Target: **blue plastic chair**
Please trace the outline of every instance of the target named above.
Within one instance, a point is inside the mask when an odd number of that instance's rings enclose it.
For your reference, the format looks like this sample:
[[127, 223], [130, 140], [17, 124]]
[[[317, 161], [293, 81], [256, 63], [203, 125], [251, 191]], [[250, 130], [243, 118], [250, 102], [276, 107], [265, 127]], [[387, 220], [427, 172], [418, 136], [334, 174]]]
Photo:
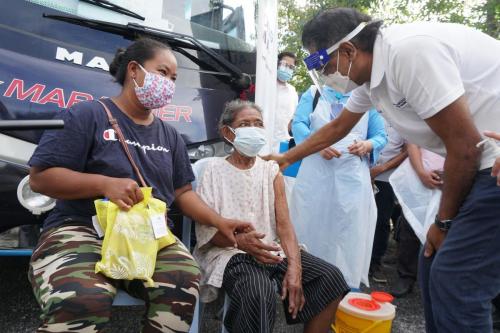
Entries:
[[31, 256], [33, 251], [32, 249], [0, 249], [0, 256]]

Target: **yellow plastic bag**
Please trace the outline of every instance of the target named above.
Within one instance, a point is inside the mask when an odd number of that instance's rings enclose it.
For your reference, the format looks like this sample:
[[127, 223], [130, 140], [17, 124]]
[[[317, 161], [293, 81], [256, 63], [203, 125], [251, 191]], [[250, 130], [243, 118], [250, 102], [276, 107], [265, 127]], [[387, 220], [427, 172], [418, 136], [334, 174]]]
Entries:
[[145, 280], [148, 286], [154, 286], [154, 282], [151, 278], [154, 273], [157, 251], [176, 242], [175, 237], [167, 227], [167, 235], [155, 240], [151, 219], [157, 216], [165, 216], [167, 211], [166, 203], [152, 197], [152, 188], [140, 188], [145, 199], [133, 206], [128, 212], [120, 210], [112, 201], [95, 200], [95, 204], [98, 222], [104, 232], [104, 238], [101, 251], [102, 259], [95, 265], [95, 273], [100, 272], [111, 278], [129, 280], [138, 279]]

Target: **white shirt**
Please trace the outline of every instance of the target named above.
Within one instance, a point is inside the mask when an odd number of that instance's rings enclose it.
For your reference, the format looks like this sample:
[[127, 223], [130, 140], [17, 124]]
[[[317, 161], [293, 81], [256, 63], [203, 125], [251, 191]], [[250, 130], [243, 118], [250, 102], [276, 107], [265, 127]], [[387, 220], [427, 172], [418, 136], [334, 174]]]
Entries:
[[[463, 95], [466, 97], [473, 120], [479, 131], [490, 130], [500, 132], [500, 41], [476, 30], [458, 24], [432, 23], [427, 22], [396, 25], [383, 29], [377, 37], [374, 45], [371, 81], [365, 84], [354, 91], [346, 106], [348, 110], [359, 113], [366, 112], [373, 104], [397, 131], [409, 141], [443, 156], [447, 154], [442, 141], [423, 120], [431, 117]], [[485, 145], [482, 156], [480, 169], [492, 167], [496, 156], [500, 156], [500, 148], [496, 145]]]
[[[262, 240], [265, 244], [271, 244], [277, 239], [275, 211], [274, 180], [279, 171], [278, 165], [273, 161], [265, 161], [257, 157], [255, 163], [250, 169], [244, 170], [238, 169], [227, 161], [223, 156], [208, 162], [199, 182], [196, 190], [203, 201], [223, 217], [251, 222], [255, 230], [266, 235]], [[222, 286], [224, 271], [228, 262], [235, 254], [244, 252], [232, 247], [222, 248], [213, 245], [209, 242], [217, 232], [216, 228], [196, 223], [196, 230], [197, 243], [193, 254], [201, 269], [202, 275], [200, 286], [200, 297], [203, 302], [210, 302], [217, 298], [218, 289]]]
[[[386, 121], [384, 121], [388, 141], [386, 145], [380, 153], [377, 161], [377, 165], [381, 165], [386, 163], [395, 157], [400, 153], [403, 148], [405, 141], [401, 135], [393, 128], [393, 126]], [[389, 182], [389, 178], [392, 173], [395, 169], [390, 169], [378, 175], [374, 180], [380, 181]]]
[[273, 137], [274, 139], [272, 146], [273, 151], [277, 152], [279, 148], [279, 142], [283, 141], [287, 141], [291, 138], [288, 133], [288, 125], [294, 115], [298, 102], [298, 96], [295, 88], [291, 85], [287, 83], [284, 84], [277, 82], [277, 99], [276, 108]]

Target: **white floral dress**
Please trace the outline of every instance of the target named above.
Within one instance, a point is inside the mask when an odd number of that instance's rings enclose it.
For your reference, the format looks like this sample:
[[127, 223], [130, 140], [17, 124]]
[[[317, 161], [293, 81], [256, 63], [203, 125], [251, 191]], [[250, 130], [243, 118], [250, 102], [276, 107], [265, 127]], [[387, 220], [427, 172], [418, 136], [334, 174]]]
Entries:
[[[278, 165], [272, 161], [265, 161], [257, 157], [255, 163], [250, 169], [242, 170], [237, 168], [221, 157], [208, 162], [198, 184], [196, 191], [205, 202], [220, 215], [226, 218], [238, 219], [242, 221], [251, 222], [257, 231], [265, 234], [264, 243], [271, 244], [277, 239], [275, 213], [274, 180], [279, 171]], [[202, 276], [200, 287], [200, 297], [203, 302], [209, 302], [216, 299], [218, 290], [221, 286], [226, 265], [233, 255], [244, 252], [232, 247], [222, 248], [213, 245], [209, 242], [217, 232], [216, 228], [196, 223], [197, 244], [194, 251], [194, 256], [201, 268]]]

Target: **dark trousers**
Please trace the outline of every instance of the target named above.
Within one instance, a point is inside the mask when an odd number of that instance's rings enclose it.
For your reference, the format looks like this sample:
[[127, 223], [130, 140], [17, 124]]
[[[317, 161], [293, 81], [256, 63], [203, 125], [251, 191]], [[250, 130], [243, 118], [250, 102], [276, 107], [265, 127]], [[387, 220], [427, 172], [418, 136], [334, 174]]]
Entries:
[[[224, 272], [223, 288], [231, 299], [230, 305], [223, 324], [229, 332], [247, 333], [271, 333], [273, 329], [276, 312], [276, 295], [282, 291], [283, 282], [288, 266], [286, 259], [276, 265], [265, 265], [258, 262], [249, 254], [237, 254], [229, 260]], [[344, 279], [339, 269], [323, 260], [302, 250], [301, 254], [302, 274], [302, 283], [304, 295], [306, 302], [302, 311], [298, 312], [296, 319], [292, 318], [288, 311], [288, 297], [283, 302], [287, 323], [291, 324], [308, 321], [325, 309], [329, 304], [338, 299], [343, 297], [349, 292], [349, 288]]]
[[452, 225], [439, 251], [430, 258], [420, 257], [420, 275], [426, 322], [427, 333], [454, 333], [458, 332], [477, 333], [492, 333], [491, 302], [500, 293], [500, 188], [496, 184], [496, 178], [490, 177], [491, 169], [478, 172], [471, 190], [453, 221]]
[[[402, 216], [402, 209], [401, 207], [397, 202], [393, 210], [393, 212], [391, 218], [391, 219], [395, 224], [395, 228], [396, 227], [399, 221], [401, 216]], [[396, 240], [396, 237], [393, 238]]]
[[417, 237], [412, 228], [404, 216], [402, 214], [398, 223], [398, 236], [397, 259], [397, 271], [400, 278], [408, 278], [415, 281], [417, 279], [417, 275], [419, 258], [419, 253], [421, 245], [419, 238]]
[[390, 220], [396, 205], [395, 200], [395, 195], [389, 182], [379, 181], [375, 181], [375, 185], [379, 188], [379, 192], [375, 195], [375, 199], [378, 213], [371, 260], [371, 267], [376, 266], [381, 264], [381, 261], [387, 249], [390, 232]]

